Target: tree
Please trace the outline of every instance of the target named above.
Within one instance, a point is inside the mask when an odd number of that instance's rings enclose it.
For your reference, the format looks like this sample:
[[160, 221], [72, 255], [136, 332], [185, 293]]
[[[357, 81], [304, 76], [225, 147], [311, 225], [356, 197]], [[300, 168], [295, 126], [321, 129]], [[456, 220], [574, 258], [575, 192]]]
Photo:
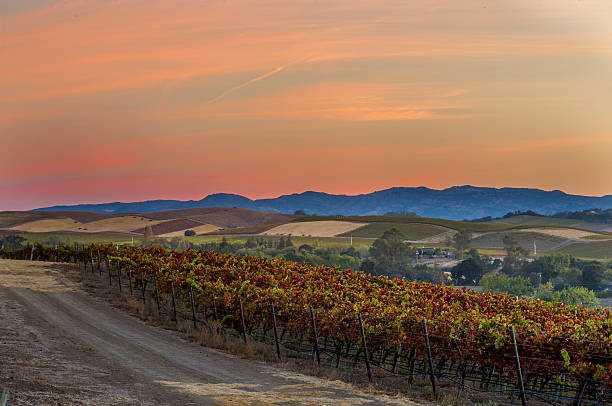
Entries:
[[222, 242], [219, 245], [219, 252], [225, 254], [226, 254], [230, 253], [232, 248], [226, 237], [225, 236], [222, 238]]
[[341, 252], [341, 255], [347, 255], [352, 257], [359, 258], [361, 257], [360, 253], [353, 247], [352, 246]]
[[285, 247], [293, 247], [294, 245], [293, 241], [292, 240], [291, 235], [290, 233], [285, 241]]
[[303, 245], [299, 246], [298, 251], [302, 252], [306, 252], [311, 253], [314, 251], [314, 247], [308, 244], [301, 244]]
[[508, 234], [503, 237], [503, 244], [507, 254], [503, 262], [503, 271], [509, 275], [513, 275], [517, 274], [522, 267], [524, 262], [523, 257], [528, 255], [528, 251], [520, 246], [517, 242], [512, 234]]
[[594, 292], [584, 287], [569, 287], [557, 292], [551, 292], [550, 289], [543, 290], [538, 296], [540, 299], [553, 302], [559, 302], [566, 305], [581, 306], [591, 308], [599, 307], [599, 302]]
[[529, 254], [528, 250], [520, 246], [512, 234], [506, 234], [503, 238], [503, 244], [506, 251], [507, 255], [518, 256], [525, 256]]
[[193, 230], [189, 229], [190, 230], [185, 230], [184, 235], [185, 236], [195, 236], [196, 234], [197, 233]]
[[534, 291], [534, 287], [528, 278], [519, 276], [515, 277], [510, 277], [502, 273], [500, 274], [493, 272], [489, 272], [482, 277], [480, 281], [480, 286], [482, 286], [484, 292], [501, 293], [507, 293], [512, 296], [522, 296], [530, 294]]
[[297, 215], [304, 216], [308, 214], [304, 211], [306, 210], [299, 209], [301, 210], [296, 210], [294, 213], [294, 215]]
[[538, 281], [537, 283], [545, 283], [552, 280], [558, 276], [566, 272], [570, 264], [571, 256], [567, 254], [557, 253], [540, 257], [530, 263], [525, 263], [520, 271], [521, 275], [525, 276]]
[[599, 307], [599, 302], [594, 292], [591, 290], [584, 287], [569, 287], [553, 294], [555, 301], [561, 302], [567, 305], [581, 306], [590, 308]]
[[605, 269], [604, 265], [599, 262], [595, 261], [591, 261], [582, 266], [582, 285], [587, 287], [596, 291], [601, 290], [605, 273]]
[[375, 240], [369, 251], [370, 255], [377, 261], [386, 261], [395, 262], [409, 258], [410, 254], [410, 247], [403, 242], [404, 238], [403, 234], [396, 228], [393, 228], [384, 232], [383, 236]]
[[484, 262], [481, 257], [477, 249], [473, 248], [468, 252], [468, 258], [470, 258], [474, 260], [481, 268], [484, 268]]
[[392, 277], [409, 278], [410, 267], [409, 263], [411, 251], [410, 246], [404, 243], [404, 235], [398, 230], [393, 228], [384, 232], [383, 236], [374, 241], [373, 245], [369, 250], [369, 258], [362, 263], [361, 267], [364, 272], [374, 275], [386, 275]]
[[17, 250], [22, 248], [22, 243], [27, 240], [23, 237], [19, 235], [7, 235], [1, 240], [0, 245], [9, 250]]
[[245, 246], [248, 248], [255, 248], [259, 245], [258, 244], [257, 240], [253, 237], [249, 237], [246, 242]]
[[566, 286], [579, 286], [582, 282], [582, 270], [575, 268], [566, 268], [559, 273], [554, 279], [552, 279], [554, 285], [560, 285], [561, 287]]
[[443, 270], [436, 268], [427, 267], [426, 265], [416, 265], [409, 273], [410, 279], [412, 280], [435, 284], [444, 284], [448, 283], [448, 278]]
[[412, 211], [407, 211], [403, 210], [401, 211], [393, 211], [385, 213], [384, 216], [401, 217], [411, 217], [409, 218], [419, 217], [416, 212]]
[[478, 261], [471, 257], [454, 266], [451, 270], [451, 275], [453, 280], [455, 284], [462, 285], [477, 285], [484, 272], [484, 271], [481, 265]]
[[146, 225], [144, 229], [143, 241], [146, 246], [150, 245], [152, 241], [153, 236], [153, 232], [151, 227], [150, 225]]
[[463, 258], [463, 253], [471, 244], [472, 239], [472, 235], [471, 231], [464, 230], [457, 233], [453, 236], [453, 245], [457, 248], [459, 258]]

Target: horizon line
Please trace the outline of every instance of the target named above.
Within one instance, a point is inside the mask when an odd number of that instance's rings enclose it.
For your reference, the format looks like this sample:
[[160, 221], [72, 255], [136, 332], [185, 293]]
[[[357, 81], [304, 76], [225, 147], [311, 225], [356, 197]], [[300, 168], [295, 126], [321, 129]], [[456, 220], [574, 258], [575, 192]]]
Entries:
[[530, 190], [548, 192], [559, 192], [571, 196], [576, 196], [598, 198], [602, 198], [612, 196], [612, 194], [596, 195], [573, 194], [560, 189], [544, 189], [533, 187], [512, 187], [506, 186], [502, 187], [478, 186], [468, 184], [451, 186], [444, 188], [437, 188], [425, 186], [393, 186], [364, 193], [351, 194], [343, 193], [334, 193], [318, 191], [310, 189], [292, 193], [284, 194], [280, 194], [273, 197], [266, 197], [254, 198], [242, 194], [227, 192], [216, 192], [208, 194], [199, 199], [188, 199], [184, 200], [167, 198], [153, 198], [134, 201], [104, 201], [93, 203], [77, 203], [55, 204], [47, 206], [41, 206], [24, 210], [3, 210], [4, 212], [15, 211], [31, 211], [59, 207], [70, 207], [88, 205], [121, 204], [130, 204], [157, 201], [197, 202], [214, 195], [232, 195], [246, 198], [254, 202], [259, 200], [276, 199], [286, 196], [298, 195], [311, 192], [339, 196], [356, 197], [384, 191], [392, 189], [426, 189], [434, 191], [444, 191], [455, 188], [466, 188], [468, 187], [480, 189], [486, 189], [501, 190], [505, 189]]

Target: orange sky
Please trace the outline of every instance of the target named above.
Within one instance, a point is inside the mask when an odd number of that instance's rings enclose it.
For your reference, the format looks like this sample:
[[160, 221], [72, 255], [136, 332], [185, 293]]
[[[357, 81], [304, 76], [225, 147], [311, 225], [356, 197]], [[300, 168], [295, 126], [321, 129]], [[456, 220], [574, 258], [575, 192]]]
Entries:
[[212, 192], [233, 192], [256, 198], [310, 190], [354, 194], [396, 186], [426, 186], [437, 188], [460, 185], [535, 187], [591, 195], [612, 194], [612, 4], [609, 0], [477, 0], [223, 1], [179, 0], [22, 0], [0, 4], [0, 210], [34, 208], [53, 204], [154, 199], [198, 199]]

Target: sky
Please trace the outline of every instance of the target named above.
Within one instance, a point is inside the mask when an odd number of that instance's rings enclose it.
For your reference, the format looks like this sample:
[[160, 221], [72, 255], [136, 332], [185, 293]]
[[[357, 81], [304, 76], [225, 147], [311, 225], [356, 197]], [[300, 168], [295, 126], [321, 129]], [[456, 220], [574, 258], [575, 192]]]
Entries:
[[608, 0], [344, 0], [333, 1], [277, 0], [0, 0], [0, 210], [21, 210], [52, 205], [157, 199], [200, 199], [209, 193], [228, 192], [259, 199], [309, 190], [349, 194], [367, 193], [393, 186], [426, 186], [439, 189], [462, 184], [497, 187], [530, 187], [590, 195], [612, 194], [612, 2]]

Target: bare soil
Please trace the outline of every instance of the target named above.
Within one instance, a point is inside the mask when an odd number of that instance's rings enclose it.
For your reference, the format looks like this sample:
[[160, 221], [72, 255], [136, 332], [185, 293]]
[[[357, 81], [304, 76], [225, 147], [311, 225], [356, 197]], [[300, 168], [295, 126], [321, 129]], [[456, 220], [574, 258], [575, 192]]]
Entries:
[[0, 260], [0, 385], [9, 389], [9, 402], [15, 405], [116, 405], [369, 405], [412, 404], [392, 397], [361, 392], [348, 384], [299, 374], [259, 361], [249, 360], [188, 342], [177, 332], [147, 324], [135, 317], [111, 306], [104, 300], [86, 293], [77, 281], [79, 274], [72, 265], [24, 261]]

